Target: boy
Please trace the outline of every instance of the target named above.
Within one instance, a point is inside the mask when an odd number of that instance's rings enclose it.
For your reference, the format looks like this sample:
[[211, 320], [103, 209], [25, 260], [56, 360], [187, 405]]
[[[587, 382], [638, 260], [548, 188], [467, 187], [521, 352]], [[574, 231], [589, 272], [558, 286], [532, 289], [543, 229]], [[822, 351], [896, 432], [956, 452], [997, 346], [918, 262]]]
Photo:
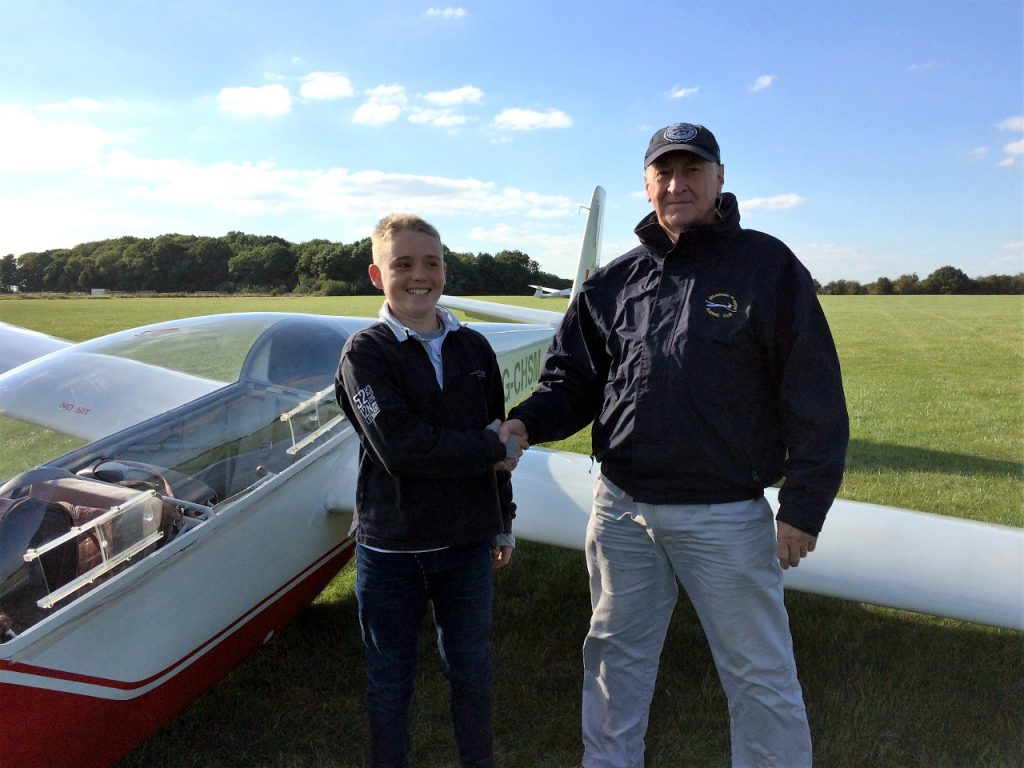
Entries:
[[440, 237], [432, 225], [411, 214], [393, 214], [380, 220], [372, 235], [371, 283], [385, 293], [379, 322], [351, 336], [343, 348], [336, 381], [336, 398], [360, 436], [360, 455], [353, 531], [356, 537], [356, 591], [367, 665], [371, 767], [406, 768], [409, 758], [409, 724], [420, 622], [428, 600], [432, 605], [443, 671], [450, 683], [451, 713], [462, 767], [489, 768], [494, 765], [491, 722], [490, 630], [493, 592], [492, 569], [507, 565], [512, 553], [511, 521], [514, 511], [509, 473], [516, 465], [514, 442], [507, 447], [499, 439], [496, 423], [504, 418], [504, 392], [495, 355], [484, 336], [466, 327], [437, 304], [444, 286], [446, 269]]

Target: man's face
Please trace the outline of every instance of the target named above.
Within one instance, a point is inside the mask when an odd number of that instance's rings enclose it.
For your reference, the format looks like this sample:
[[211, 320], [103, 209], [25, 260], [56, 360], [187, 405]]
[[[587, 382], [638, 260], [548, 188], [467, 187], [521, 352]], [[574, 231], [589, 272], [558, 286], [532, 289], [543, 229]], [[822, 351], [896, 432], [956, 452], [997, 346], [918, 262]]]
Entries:
[[675, 151], [662, 156], [645, 169], [644, 178], [646, 191], [660, 224], [674, 243], [685, 229], [698, 224], [713, 223], [715, 216], [715, 205], [724, 183], [724, 166], [704, 159], [695, 154], [684, 151]]
[[383, 290], [391, 310], [398, 320], [413, 331], [428, 332], [438, 328], [435, 307], [444, 289], [446, 269], [441, 243], [434, 237], [426, 233], [404, 230], [395, 234], [380, 250], [377, 261], [369, 266], [369, 275], [374, 286]]

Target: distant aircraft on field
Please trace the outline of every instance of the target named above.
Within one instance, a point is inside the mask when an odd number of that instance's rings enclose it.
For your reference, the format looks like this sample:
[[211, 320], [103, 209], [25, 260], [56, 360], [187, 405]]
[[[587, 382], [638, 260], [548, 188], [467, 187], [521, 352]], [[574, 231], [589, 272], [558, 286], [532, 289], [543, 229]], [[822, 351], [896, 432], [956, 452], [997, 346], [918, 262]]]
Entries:
[[[10, 458], [27, 441], [52, 446], [55, 457], [0, 484], [0, 759], [5, 768], [106, 766], [126, 754], [272, 636], [309, 603], [352, 556], [355, 542], [347, 536], [354, 506], [358, 437], [334, 401], [333, 380], [342, 343], [374, 319], [274, 313], [213, 315], [150, 325], [75, 344], [0, 323], [0, 426]], [[787, 586], [805, 591], [1024, 630], [1024, 531], [837, 499], [813, 557], [786, 573]], [[514, 472], [519, 538], [581, 550], [590, 507], [591, 462], [588, 457], [532, 447]], [[509, 405], [533, 388], [561, 313], [444, 296], [445, 305], [494, 322], [470, 323], [487, 336], [499, 359]], [[597, 263], [604, 192], [599, 186], [593, 194], [575, 288]]]
[[560, 289], [550, 288], [542, 286], [530, 284], [528, 287], [535, 288], [534, 298], [541, 298], [569, 297], [571, 292], [571, 288], [567, 289]]

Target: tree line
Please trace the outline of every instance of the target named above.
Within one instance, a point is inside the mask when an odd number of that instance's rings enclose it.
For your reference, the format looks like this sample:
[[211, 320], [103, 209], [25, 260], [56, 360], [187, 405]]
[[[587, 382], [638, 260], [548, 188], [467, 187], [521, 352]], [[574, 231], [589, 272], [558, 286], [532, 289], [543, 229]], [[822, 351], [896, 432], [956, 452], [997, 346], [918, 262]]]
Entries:
[[958, 268], [951, 266], [942, 266], [922, 280], [914, 273], [901, 275], [894, 280], [886, 277], [879, 277], [876, 281], [866, 284], [851, 280], [836, 280], [823, 285], [816, 283], [819, 294], [832, 295], [909, 295], [1024, 294], [1024, 272], [1013, 275], [994, 275], [972, 278]]
[[[0, 292], [78, 292], [105, 289], [112, 292], [192, 293], [196, 292], [349, 295], [375, 294], [366, 272], [372, 258], [370, 238], [347, 244], [318, 239], [295, 244], [279, 237], [230, 232], [221, 238], [171, 234], [150, 238], [124, 237], [80, 244], [75, 247], [4, 256], [0, 261]], [[455, 295], [532, 295], [531, 283], [558, 288], [568, 287], [572, 282], [540, 270], [538, 263], [519, 250], [475, 254], [455, 252], [445, 247], [447, 273], [446, 292]]]
[[[349, 244], [317, 239], [295, 244], [279, 237], [230, 232], [221, 238], [171, 234], [150, 238], [124, 237], [80, 244], [72, 248], [6, 255], [0, 261], [0, 292], [63, 293], [105, 289], [112, 292], [192, 293], [197, 292], [350, 295], [374, 294], [366, 274], [372, 257], [369, 237]], [[569, 287], [571, 281], [540, 270], [537, 262], [519, 250], [504, 250], [495, 255], [454, 252], [445, 247], [445, 256], [448, 266], [446, 292], [455, 295], [530, 295], [536, 283], [555, 288]], [[892, 279], [883, 277], [866, 284], [851, 280], [836, 280], [822, 285], [816, 281], [817, 292], [828, 295], [1001, 294], [1024, 294], [1024, 273], [971, 278], [955, 266], [943, 266], [921, 280], [915, 272]]]

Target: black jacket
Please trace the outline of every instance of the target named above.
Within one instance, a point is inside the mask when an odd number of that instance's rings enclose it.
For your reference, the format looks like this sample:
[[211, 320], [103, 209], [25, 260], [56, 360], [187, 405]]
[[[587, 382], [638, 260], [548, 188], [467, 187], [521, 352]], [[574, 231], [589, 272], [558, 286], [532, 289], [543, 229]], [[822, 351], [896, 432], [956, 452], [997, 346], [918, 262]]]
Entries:
[[848, 440], [848, 421], [837, 353], [809, 273], [783, 243], [766, 234], [741, 228], [735, 196], [725, 194], [717, 223], [687, 230], [673, 246], [652, 212], [634, 230], [643, 244], [596, 272], [569, 308], [549, 351], [536, 392], [509, 414], [524, 421], [532, 443], [568, 437], [593, 420], [593, 449], [605, 475], [638, 501], [663, 504], [720, 503], [761, 497], [764, 488], [787, 476], [780, 494], [779, 519], [816, 536], [840, 485]]
[[421, 342], [411, 337], [401, 341], [383, 321], [350, 336], [343, 349], [336, 381], [337, 400], [360, 435], [360, 455], [353, 531], [361, 544], [388, 550], [413, 551], [491, 540], [497, 534], [510, 532], [514, 510], [509, 473], [493, 471], [492, 466], [505, 458], [505, 448], [494, 431], [484, 431], [491, 421], [504, 418], [504, 392], [494, 352], [484, 337], [467, 326], [447, 333], [442, 348], [444, 390], [439, 387], [432, 364]]

